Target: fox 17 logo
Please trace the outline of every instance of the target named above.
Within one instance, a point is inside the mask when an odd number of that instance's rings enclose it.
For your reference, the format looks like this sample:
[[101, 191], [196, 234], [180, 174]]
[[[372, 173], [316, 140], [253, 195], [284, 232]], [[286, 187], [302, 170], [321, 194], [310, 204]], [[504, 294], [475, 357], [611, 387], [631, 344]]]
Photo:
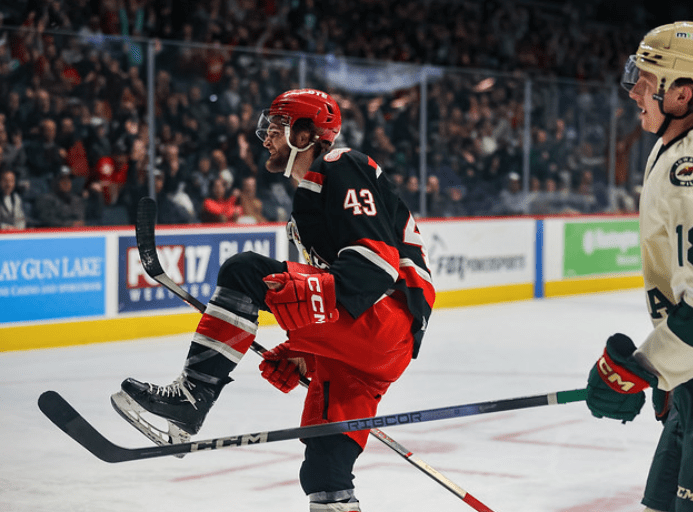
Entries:
[[683, 157], [675, 162], [670, 171], [670, 179], [671, 183], [677, 186], [682, 186], [689, 187], [693, 186], [693, 157]]
[[[173, 245], [157, 246], [157, 253], [164, 272], [173, 282], [179, 285], [186, 283], [200, 283], [205, 281], [212, 251], [212, 247], [208, 245], [193, 246]], [[134, 248], [128, 248], [127, 255], [127, 288], [138, 288], [157, 287], [159, 283], [147, 275], [140, 262], [138, 250]]]

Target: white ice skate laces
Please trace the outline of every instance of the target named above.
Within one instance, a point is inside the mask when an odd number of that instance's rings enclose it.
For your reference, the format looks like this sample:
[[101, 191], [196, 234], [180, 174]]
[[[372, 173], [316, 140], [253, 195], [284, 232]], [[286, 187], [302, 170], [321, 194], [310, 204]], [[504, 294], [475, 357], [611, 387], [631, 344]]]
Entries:
[[196, 385], [188, 379], [186, 373], [182, 371], [181, 375], [170, 384], [164, 386], [149, 384], [150, 391], [155, 394], [165, 397], [174, 397], [183, 396], [197, 410], [197, 401], [191, 393], [190, 391], [194, 389]]

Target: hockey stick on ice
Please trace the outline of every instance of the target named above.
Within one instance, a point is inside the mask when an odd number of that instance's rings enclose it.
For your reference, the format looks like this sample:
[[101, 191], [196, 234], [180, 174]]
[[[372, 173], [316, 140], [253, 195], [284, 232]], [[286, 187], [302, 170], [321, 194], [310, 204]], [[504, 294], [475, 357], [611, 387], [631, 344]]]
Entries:
[[[199, 311], [204, 313], [206, 306], [170, 279], [166, 274], [161, 265], [156, 251], [155, 234], [155, 227], [157, 215], [157, 206], [155, 201], [147, 196], [139, 201], [136, 222], [136, 238], [142, 264], [147, 274], [166, 288]], [[377, 428], [371, 428], [370, 434], [401, 456], [415, 467], [450, 491], [479, 512], [494, 512], [485, 505], [472, 496], [444, 475], [416, 456], [410, 451]], [[254, 341], [250, 349], [262, 356], [266, 349]], [[308, 379], [302, 378], [301, 383], [305, 388], [308, 384]]]
[[178, 444], [161, 445], [139, 448], [127, 448], [116, 445], [107, 439], [82, 417], [61, 395], [54, 391], [47, 391], [41, 394], [38, 401], [39, 408], [53, 423], [94, 455], [104, 461], [112, 463], [146, 459], [180, 454], [259, 444], [295, 439], [303, 439], [372, 429], [384, 426], [406, 425], [497, 412], [576, 402], [585, 400], [587, 392], [584, 388], [532, 396], [406, 412], [380, 416], [271, 431], [257, 432]]

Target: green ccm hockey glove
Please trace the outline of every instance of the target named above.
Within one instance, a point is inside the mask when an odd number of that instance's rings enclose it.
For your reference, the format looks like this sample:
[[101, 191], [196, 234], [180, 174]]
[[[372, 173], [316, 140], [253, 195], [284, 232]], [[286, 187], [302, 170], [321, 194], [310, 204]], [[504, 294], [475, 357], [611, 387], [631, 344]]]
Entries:
[[589, 374], [587, 388], [587, 405], [594, 416], [598, 418], [607, 417], [625, 422], [632, 421], [640, 411], [645, 401], [644, 389], [650, 386], [657, 388], [657, 377], [643, 368], [632, 356], [636, 349], [635, 345], [629, 337], [623, 334], [616, 333], [607, 340], [606, 347], [602, 356], [593, 367]]

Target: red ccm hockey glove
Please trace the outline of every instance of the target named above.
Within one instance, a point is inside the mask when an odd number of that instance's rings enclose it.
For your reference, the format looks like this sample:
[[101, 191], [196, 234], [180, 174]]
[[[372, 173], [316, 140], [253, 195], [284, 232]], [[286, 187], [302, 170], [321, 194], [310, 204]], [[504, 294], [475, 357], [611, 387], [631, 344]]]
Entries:
[[265, 297], [265, 301], [279, 324], [284, 330], [291, 331], [313, 324], [318, 324], [335, 321], [340, 317], [336, 307], [336, 297], [334, 276], [329, 273], [304, 274], [297, 272], [285, 272], [267, 276], [263, 280], [268, 287]]
[[314, 370], [314, 360], [312, 354], [305, 354], [291, 350], [289, 342], [285, 342], [272, 349], [263, 353], [263, 360], [259, 366], [262, 377], [269, 381], [270, 383], [282, 392], [287, 393], [295, 388], [299, 383], [302, 376], [311, 377]]

